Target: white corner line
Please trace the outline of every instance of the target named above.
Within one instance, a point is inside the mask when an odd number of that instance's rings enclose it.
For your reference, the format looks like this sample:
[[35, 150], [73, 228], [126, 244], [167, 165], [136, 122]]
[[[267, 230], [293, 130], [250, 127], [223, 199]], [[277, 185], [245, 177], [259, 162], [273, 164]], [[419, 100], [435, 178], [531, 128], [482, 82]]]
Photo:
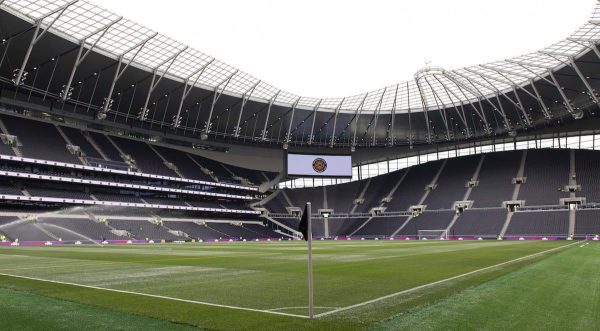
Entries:
[[4, 276], [23, 279], [45, 282], [79, 287], [84, 288], [106, 291], [126, 294], [142, 296], [154, 298], [174, 301], [187, 303], [222, 308], [245, 311], [292, 317], [308, 319], [308, 316], [295, 314], [285, 313], [277, 311], [256, 309], [234, 306], [198, 301], [184, 299], [151, 294], [122, 290], [106, 288], [94, 286], [78, 284], [74, 283], [57, 281], [31, 277], [1, 273], [0, 276]]
[[387, 295], [373, 299], [356, 304], [344, 307], [315, 315], [314, 317], [318, 318], [348, 310], [364, 306], [401, 295], [416, 291], [421, 289], [440, 284], [484, 271], [502, 266], [508, 264], [527, 259], [553, 251], [569, 247], [581, 243], [580, 241], [575, 242], [557, 247], [543, 251], [529, 255], [486, 267], [472, 271], [455, 276], [419, 286], [405, 290]]

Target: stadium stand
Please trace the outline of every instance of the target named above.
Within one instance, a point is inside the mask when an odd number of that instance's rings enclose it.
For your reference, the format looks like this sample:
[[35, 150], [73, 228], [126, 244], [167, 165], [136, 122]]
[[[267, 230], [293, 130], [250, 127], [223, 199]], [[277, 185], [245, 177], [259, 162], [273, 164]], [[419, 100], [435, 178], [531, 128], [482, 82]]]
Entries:
[[575, 235], [581, 236], [584, 235], [600, 235], [600, 210], [596, 209], [583, 209], [577, 211], [576, 216], [575, 231]]
[[[596, 219], [600, 195], [600, 153], [596, 150], [598, 106], [597, 50], [587, 44], [598, 42], [590, 31], [600, 29], [587, 21], [584, 33], [580, 31], [560, 43], [562, 52], [537, 52], [526, 55], [528, 61], [500, 60], [488, 68], [480, 66], [451, 70], [429, 67], [416, 73], [414, 80], [347, 98], [322, 99], [315, 108], [313, 99], [292, 95], [217, 60], [199, 71], [194, 84], [184, 84], [184, 98], [170, 99], [175, 87], [188, 80], [203, 53], [187, 46], [168, 63], [156, 67], [147, 53], [170, 54], [174, 44], [164, 35], [152, 41], [153, 47], [130, 59], [131, 69], [120, 73], [113, 85], [105, 72], [124, 52], [118, 45], [138, 44], [147, 30], [122, 17], [109, 26], [112, 42], [86, 43], [88, 60], [71, 68], [70, 61], [54, 61], [73, 51], [73, 41], [64, 36], [90, 34], [76, 18], [91, 12], [86, 1], [70, 2], [60, 11], [46, 12], [56, 4], [38, 5], [35, 1], [0, 1], [3, 56], [0, 62], [0, 156], [0, 212], [10, 219], [79, 207], [87, 211], [70, 218], [43, 218], [10, 224], [5, 231], [11, 238], [47, 240], [79, 237], [71, 231], [90, 238], [115, 238], [114, 229], [129, 230], [133, 238], [178, 240], [191, 239], [168, 231], [182, 231], [197, 239], [278, 237], [270, 217], [294, 230], [299, 219], [284, 217], [290, 207], [302, 208], [311, 201], [316, 237], [415, 235], [421, 230], [441, 230], [450, 227], [450, 234], [496, 236], [506, 229], [506, 235], [566, 235], [570, 228], [580, 235], [598, 230]], [[355, 179], [339, 185], [325, 185], [329, 179], [290, 185], [279, 163], [287, 151], [316, 154], [328, 151], [353, 154]], [[166, 69], [145, 97], [135, 92], [141, 77], [157, 77], [149, 68]], [[50, 15], [58, 18], [43, 32], [43, 42], [32, 42], [27, 33], [39, 33], [34, 27]], [[102, 9], [87, 19], [94, 30], [107, 24], [96, 19], [115, 16]], [[109, 225], [88, 220], [94, 215], [109, 216]], [[147, 222], [162, 217], [171, 219], [169, 226]], [[215, 79], [232, 72], [230, 79], [215, 86]], [[353, 117], [348, 104], [363, 101]], [[332, 209], [334, 214], [323, 220], [319, 209]], [[456, 207], [453, 203], [465, 199], [473, 205]], [[254, 206], [261, 206], [269, 217], [260, 217]], [[565, 202], [578, 211], [563, 210]], [[185, 221], [208, 220], [202, 225]], [[128, 202], [145, 205], [127, 208]], [[418, 85], [431, 79], [436, 84]], [[512, 183], [517, 176], [525, 182]], [[213, 103], [201, 101], [212, 96]]]
[[575, 152], [575, 162], [577, 183], [581, 186], [581, 192], [577, 192], [577, 196], [586, 197], [588, 203], [595, 202], [600, 202], [600, 176], [598, 176], [598, 169], [600, 169], [600, 153], [589, 151], [580, 150]]
[[265, 204], [261, 205], [273, 213], [287, 213], [286, 207], [289, 207], [287, 202], [285, 199], [284, 195], [283, 190], [277, 190], [274, 197], [269, 201]]
[[48, 241], [57, 240], [58, 238], [49, 235], [47, 231], [45, 231], [35, 224], [30, 221], [24, 221], [20, 222], [15, 222], [6, 225], [0, 226], [0, 232], [4, 233], [10, 238], [16, 241]]
[[495, 208], [491, 209], [468, 209], [463, 212], [454, 224], [450, 230], [450, 235], [463, 236], [469, 235], [470, 236], [496, 237], [500, 234], [507, 217], [508, 211], [506, 208]]
[[392, 211], [404, 211], [408, 210], [410, 206], [418, 204], [426, 191], [426, 186], [432, 182], [443, 161], [436, 161], [434, 162], [426, 163], [419, 166], [414, 166], [409, 169], [407, 175], [393, 195], [391, 202], [387, 206], [387, 210]]
[[73, 188], [63, 189], [57, 188], [37, 187], [27, 186], [26, 189], [32, 196], [39, 197], [49, 197], [69, 199], [73, 199], [90, 200], [90, 196], [81, 190], [78, 190]]
[[503, 201], [507, 201], [511, 200], [515, 186], [511, 181], [516, 177], [523, 152], [517, 151], [515, 152], [503, 152], [486, 154], [479, 175], [478, 182], [478, 186], [474, 187], [470, 195], [469, 200], [474, 200], [472, 208], [500, 207]]
[[293, 204], [293, 207], [304, 208], [304, 204], [307, 202], [311, 202], [312, 206], [312, 211], [316, 213], [319, 209], [323, 209], [324, 197], [324, 187], [316, 187], [318, 188], [295, 189], [291, 190], [287, 189], [286, 188], [285, 193], [290, 199]]
[[180, 151], [159, 146], [153, 147], [166, 159], [171, 162], [177, 167], [178, 171], [182, 174], [184, 178], [195, 179], [205, 181], [213, 181], [212, 177], [206, 174], [193, 162], [189, 159], [186, 153]]
[[525, 200], [526, 205], [530, 206], [549, 205], [558, 205], [561, 198], [569, 197], [569, 194], [561, 191], [569, 183], [568, 179], [569, 175], [569, 161], [570, 159], [568, 150], [530, 150], [527, 155], [527, 159], [525, 165], [525, 172], [526, 182], [521, 185], [521, 189], [519, 195], [519, 199]]
[[86, 157], [94, 158], [98, 159], [102, 159], [102, 157], [89, 141], [84, 135], [81, 130], [65, 126], [61, 127], [62, 132], [66, 135], [72, 144], [79, 147]]
[[327, 220], [329, 232], [329, 237], [332, 237], [348, 235], [355, 229], [367, 221], [367, 218], [329, 218]]
[[89, 134], [91, 139], [98, 147], [108, 159], [114, 161], [123, 162], [119, 152], [113, 144], [108, 139], [104, 134], [94, 132], [90, 130]]
[[506, 234], [508, 236], [524, 236], [547, 235], [560, 235], [564, 236], [568, 235], [569, 223], [568, 211], [564, 210], [562, 211], [545, 211], [523, 212], [518, 212], [514, 214], [507, 229]]
[[364, 226], [354, 233], [355, 236], [365, 236], [365, 237], [386, 235], [390, 236], [404, 224], [408, 219], [408, 217], [403, 216], [399, 217], [374, 217]]
[[203, 240], [218, 239], [223, 237], [223, 234], [213, 230], [205, 225], [200, 225], [193, 222], [186, 222], [170, 221], [164, 223], [167, 227], [173, 230], [177, 231], [181, 231], [185, 233], [190, 238], [197, 240]]
[[4, 144], [1, 140], [0, 142], [0, 155], [14, 155], [14, 152], [11, 146]]
[[17, 220], [17, 218], [13, 216], [0, 216], [0, 225], [4, 225], [15, 221]]
[[[86, 218], [39, 218], [38, 222], [45, 223], [68, 229], [81, 235], [84, 239], [101, 240], [114, 240], [123, 239], [123, 238], [113, 233], [109, 227], [105, 224], [98, 223]], [[55, 233], [52, 229], [48, 229], [50, 232]]]
[[452, 208], [455, 201], [462, 200], [464, 195], [467, 190], [467, 183], [471, 178], [482, 156], [476, 155], [472, 156], [462, 157], [448, 160], [437, 181], [436, 187], [427, 197], [424, 203], [430, 209], [448, 209]]
[[147, 173], [173, 177], [178, 177], [178, 175], [172, 170], [168, 168], [157, 154], [145, 143], [117, 137], [110, 138], [120, 147], [122, 151], [134, 159], [136, 167], [141, 171]]
[[184, 238], [170, 233], [167, 229], [160, 225], [141, 220], [108, 219], [108, 224], [116, 229], [127, 231], [133, 238], [143, 240], [147, 238], [155, 240], [183, 240]]
[[23, 145], [20, 148], [25, 157], [37, 159], [63, 162], [77, 164], [81, 164], [80, 160], [68, 151], [66, 147], [67, 143], [59, 133], [54, 125], [48, 123], [11, 116], [2, 116], [2, 120], [9, 130], [10, 134], [17, 136], [19, 140]]
[[333, 209], [335, 213], [349, 213], [353, 207], [354, 201], [360, 194], [365, 181], [360, 181], [358, 182], [354, 182], [337, 185], [330, 186], [326, 186], [325, 188], [327, 195], [327, 205], [328, 209]]
[[21, 190], [16, 187], [8, 181], [3, 179], [0, 179], [0, 194], [18, 195], [22, 195], [22, 194]]
[[367, 213], [371, 208], [381, 206], [381, 200], [387, 196], [400, 179], [404, 175], [405, 171], [399, 171], [386, 175], [378, 176], [370, 179], [361, 181], [361, 185], [358, 191], [359, 193], [363, 191], [364, 186], [368, 185], [363, 197], [364, 201], [355, 208], [355, 213]]
[[445, 230], [449, 225], [456, 213], [452, 210], [442, 210], [440, 211], [426, 211], [417, 217], [412, 218], [398, 233], [400, 235], [404, 235], [417, 236], [420, 230]]

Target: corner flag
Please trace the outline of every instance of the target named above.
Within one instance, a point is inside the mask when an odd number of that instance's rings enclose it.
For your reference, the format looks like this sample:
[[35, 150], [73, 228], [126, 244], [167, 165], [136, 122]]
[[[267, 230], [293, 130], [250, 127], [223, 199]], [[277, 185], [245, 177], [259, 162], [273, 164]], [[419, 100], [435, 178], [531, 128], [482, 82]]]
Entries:
[[307, 202], [300, 222], [298, 227], [298, 231], [302, 233], [304, 241], [307, 241], [308, 255], [308, 300], [309, 318], [313, 319], [314, 315], [313, 280], [313, 273], [312, 250], [312, 230], [311, 207], [311, 203]]
[[301, 220], [298, 226], [298, 231], [303, 234], [303, 239], [307, 242], [309, 238], [308, 233], [309, 226], [308, 228], [308, 220], [310, 212], [308, 209], [308, 203], [305, 207]]

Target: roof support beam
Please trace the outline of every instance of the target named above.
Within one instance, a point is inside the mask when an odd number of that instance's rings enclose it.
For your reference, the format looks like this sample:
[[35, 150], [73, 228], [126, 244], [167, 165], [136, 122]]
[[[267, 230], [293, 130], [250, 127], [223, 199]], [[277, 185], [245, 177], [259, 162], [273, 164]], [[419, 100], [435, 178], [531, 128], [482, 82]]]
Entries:
[[320, 99], [316, 105], [315, 105], [312, 116], [312, 121], [311, 130], [310, 134], [308, 138], [308, 144], [310, 145], [313, 143], [314, 139], [314, 127], [315, 125], [317, 112], [319, 108], [322, 101], [322, 99]]
[[443, 121], [446, 131], [446, 140], [450, 140], [451, 136], [448, 123], [446, 108], [442, 101], [442, 100], [437, 94], [432, 86], [426, 76], [424, 76], [425, 81], [431, 90], [433, 94], [435, 103], [439, 113]]
[[337, 119], [342, 106], [345, 100], [345, 97], [338, 105], [335, 110], [333, 127], [332, 134], [330, 141], [330, 147], [333, 148], [335, 144], [335, 140], [336, 136], [335, 134], [337, 123]]
[[[512, 128], [506, 116], [506, 112], [505, 112], [501, 102], [498, 97], [498, 95], [501, 95], [518, 109], [522, 113], [527, 126], [532, 126], [528, 115], [524, 108], [521, 106], [519, 97], [515, 91], [515, 96], [517, 99], [516, 103], [503, 92], [501, 91], [485, 77], [475, 71], [474, 73], [482, 77], [484, 81], [488, 84], [487, 88], [489, 88], [496, 92], [496, 98], [499, 104], [500, 112], [499, 114], [503, 117], [507, 130], [511, 130]], [[467, 77], [457, 72], [454, 72], [458, 75], [468, 80], [469, 82], [478, 92], [483, 98], [483, 94], [474, 84], [474, 82], [483, 87], [486, 87], [485, 85], [478, 81], [468, 79]], [[486, 98], [489, 104], [497, 111], [499, 109], [487, 98]]]
[[[383, 99], [387, 90], [387, 86], [382, 93], [375, 110], [373, 121], [373, 131], [372, 146], [376, 146], [376, 130], [378, 119], [379, 114], [381, 110]], [[364, 133], [368, 133], [368, 129], [367, 127], [367, 132]]]
[[[358, 128], [358, 121], [363, 108], [365, 102], [369, 94], [370, 93], [366, 93], [363, 98], [361, 102], [357, 108], [355, 112], [353, 120], [350, 122], [354, 121], [354, 129], [353, 138], [351, 144], [352, 147], [356, 147], [356, 140]], [[350, 125], [350, 124], [351, 123], [347, 124]]]
[[[444, 89], [456, 112], [463, 124], [465, 128], [465, 133], [467, 137], [471, 137], [471, 134], [464, 111], [464, 108], [461, 100], [460, 109], [461, 110], [459, 110], [450, 94], [449, 90], [448, 89], [444, 83], [435, 75], [433, 75], [433, 76]], [[457, 96], [452, 93], [456, 99], [460, 100]]]
[[564, 102], [564, 104], [567, 110], [573, 117], [577, 118], [581, 118], [581, 115], [577, 114], [574, 109], [570, 101], [567, 97], [562, 88], [558, 82], [554, 74], [550, 69], [548, 73], [555, 85]]
[[544, 68], [544, 67], [537, 65], [520, 62], [516, 61], [508, 60], [506, 61], [517, 64], [534, 74], [541, 79], [549, 83], [555, 87], [559, 93], [559, 94], [563, 100], [563, 103], [569, 113], [576, 119], [582, 118], [583, 113], [579, 112], [575, 112], [572, 106], [570, 101], [567, 97], [552, 71], [550, 69], [546, 69], [546, 74], [550, 75], [551, 81], [540, 75], [535, 72], [528, 67], [530, 66], [540, 68]]
[[517, 64], [534, 75], [540, 79], [545, 81], [551, 85], [553, 85], [558, 88], [558, 87], [554, 82], [549, 80], [541, 75], [541, 74], [536, 72], [531, 69], [531, 67], [535, 68], [544, 69], [544, 73], [545, 73], [550, 70], [547, 67], [535, 64], [528, 63], [519, 61], [510, 60], [506, 60], [506, 62]]
[[269, 102], [267, 110], [267, 114], [265, 120], [264, 126], [261, 135], [261, 140], [264, 141], [266, 140], [267, 131], [267, 127], [271, 111], [273, 104], [277, 98], [281, 91], [280, 89], [271, 99]]
[[580, 79], [583, 83], [588, 91], [589, 95], [596, 104], [600, 104], [600, 101], [597, 96], [594, 90], [586, 78], [582, 73], [580, 69], [577, 65], [574, 58], [570, 56], [569, 60], [570, 62], [572, 67], [577, 74]]
[[[158, 33], [154, 33], [154, 34], [150, 36], [134, 46], [129, 49], [119, 56], [117, 67], [106, 98], [104, 100], [104, 104], [102, 112], [105, 114], [108, 113], [110, 106], [112, 102], [112, 97], [116, 84], [121, 77], [144, 47], [149, 41], [158, 35]], [[122, 69], [124, 61], [124, 56], [135, 49], [138, 49], [134, 54], [128, 61]]]
[[600, 59], [600, 52], [597, 46], [594, 42], [591, 42], [589, 47], [593, 50], [597, 57]]
[[291, 133], [293, 121], [295, 113], [295, 111], [298, 105], [301, 98], [302, 97], [298, 97], [292, 106], [292, 110], [289, 124], [288, 129], [285, 140], [285, 143], [289, 143], [291, 140]]
[[[539, 103], [545, 118], [550, 120], [552, 117], [545, 103], [541, 97], [538, 91], [533, 82], [533, 79], [529, 78], [528, 79], [534, 91], [535, 95], [531, 93], [523, 87], [515, 83], [513, 80], [506, 76], [506, 74], [517, 75], [509, 72], [507, 73], [503, 70], [490, 67], [483, 65], [479, 65], [483, 68], [494, 71], [503, 77], [505, 80], [516, 88], [518, 88], [526, 93], [536, 100]], [[498, 78], [492, 77], [490, 75], [490, 78], [500, 81]], [[478, 72], [476, 72], [480, 75], [485, 75]], [[526, 76], [518, 75], [525, 78]]]
[[414, 137], [412, 131], [411, 111], [410, 86], [410, 82], [408, 81], [406, 82], [407, 96], [407, 105], [408, 121], [409, 131], [408, 138], [409, 148], [412, 149], [413, 147], [413, 143]]
[[395, 137], [393, 133], [394, 133], [395, 118], [397, 105], [397, 98], [398, 94], [399, 84], [397, 84], [395, 90], [394, 98], [391, 111], [390, 121], [388, 125], [387, 140], [388, 146], [392, 147], [394, 144]]
[[[34, 47], [48, 31], [70, 6], [76, 3], [79, 0], [75, 0], [61, 6], [39, 18], [34, 24], [35, 28], [33, 36], [30, 42], [20, 68], [17, 73], [13, 81], [15, 85], [20, 86], [23, 82], [23, 78], [26, 67]], [[48, 24], [44, 30], [40, 33], [41, 26], [44, 20], [44, 19], [58, 13], [58, 15]]]
[[[173, 119], [173, 127], [176, 128], [180, 125], [181, 112], [185, 101], [187, 99], [193, 88], [200, 78], [204, 72], [215, 60], [215, 58], [213, 58], [186, 78], [184, 84], [182, 94], [178, 108], [177, 113]], [[197, 75], [196, 79], [191, 83], [190, 82], [191, 78], [196, 75]]]
[[459, 90], [466, 100], [469, 100], [464, 91], [465, 90], [473, 95], [478, 98], [478, 102], [480, 109], [477, 109], [474, 102], [470, 102], [469, 104], [484, 123], [484, 130], [486, 134], [491, 134], [491, 127], [488, 122], [482, 105], [480, 100], [484, 99], [490, 104], [495, 111], [499, 113], [507, 127], [511, 127], [510, 123], [507, 118], [505, 113], [502, 111], [498, 111], [497, 107], [476, 88], [470, 80], [469, 83], [476, 89], [473, 91], [467, 86], [462, 83], [453, 77], [447, 72], [444, 72], [442, 75], [454, 83], [459, 89]]
[[[78, 68], [81, 64], [93, 50], [101, 39], [103, 38], [112, 26], [120, 21], [124, 17], [120, 17], [115, 20], [111, 22], [99, 29], [91, 33], [85, 37], [80, 41], [80, 45], [71, 73], [67, 82], [63, 89], [61, 99], [63, 102], [69, 99], [71, 86], [75, 75]], [[83, 53], [87, 39], [99, 33], [102, 32], [100, 36], [99, 36], [85, 53]]]
[[[556, 55], [558, 53], [546, 52], [539, 52], [552, 57], [566, 66], [572, 67], [588, 91], [589, 96], [591, 97], [595, 104], [599, 104], [600, 102], [593, 89], [576, 64], [573, 56], [565, 55], [562, 54]], [[558, 56], [566, 57], [568, 58], [568, 62], [561, 60]]]
[[537, 88], [533, 79], [530, 79], [529, 81], [532, 88], [539, 101], [543, 111], [544, 115], [544, 117], [548, 120], [552, 119], [552, 115], [550, 111], [544, 102]]
[[234, 137], [239, 137], [241, 128], [240, 125], [243, 113], [244, 110], [247, 103], [248, 102], [257, 86], [261, 83], [261, 81], [257, 81], [249, 90], [245, 92], [242, 98], [241, 106], [236, 126], [234, 128]]
[[[227, 87], [229, 83], [232, 79], [240, 70], [236, 70], [214, 88], [214, 92], [210, 110], [207, 121], [206, 121], [204, 130], [204, 134], [208, 135], [210, 132], [210, 128], [212, 124], [211, 121], [215, 106], [218, 101]], [[220, 86], [224, 86], [221, 89]]]
[[[156, 67], [153, 71], [152, 78], [148, 92], [145, 101], [144, 105], [141, 110], [140, 115], [140, 120], [144, 121], [149, 113], [148, 106], [151, 95], [167, 73], [180, 54], [184, 52], [188, 48], [186, 47], [183, 48], [168, 58]], [[168, 67], [159, 75], [158, 74], [158, 69], [168, 63]], [[158, 79], [157, 81], [157, 76], [159, 76]]]
[[[501, 109], [502, 113], [505, 114], [502, 104], [497, 95], [502, 95], [506, 99], [518, 109], [520, 110], [523, 116], [524, 121], [526, 122], [527, 126], [531, 126], [530, 116], [524, 108], [523, 104], [520, 99], [515, 86], [512, 86], [514, 95], [518, 102], [515, 102], [493, 84], [488, 80], [487, 76], [476, 71], [471, 70], [466, 67], [464, 70], [480, 76], [489, 86], [492, 89], [496, 91], [497, 96], [497, 100]], [[458, 74], [462, 76], [461, 74], [457, 73]]]
[[426, 139], [427, 143], [431, 144], [433, 140], [432, 134], [431, 133], [430, 122], [428, 117], [429, 107], [426, 98], [424, 94], [424, 91], [420, 83], [420, 79], [419, 77], [415, 77], [415, 81], [418, 89], [421, 100], [421, 101], [423, 108], [424, 117], [426, 125], [427, 133]]

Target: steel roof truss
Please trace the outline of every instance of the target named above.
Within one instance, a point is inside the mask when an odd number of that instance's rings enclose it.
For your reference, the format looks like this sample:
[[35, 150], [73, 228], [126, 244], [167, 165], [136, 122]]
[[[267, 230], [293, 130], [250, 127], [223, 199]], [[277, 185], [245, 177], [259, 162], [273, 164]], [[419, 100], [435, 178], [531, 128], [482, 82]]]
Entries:
[[[34, 47], [49, 30], [55, 23], [64, 13], [70, 5], [71, 6], [79, 0], [74, 0], [61, 6], [39, 18], [34, 24], [35, 26], [35, 30], [21, 65], [14, 80], [14, 84], [17, 86], [22, 85], [23, 75], [26, 67]], [[45, 18], [58, 13], [58, 15], [46, 26], [44, 30], [40, 33], [41, 26]]]
[[[63, 102], [69, 99], [71, 86], [76, 72], [78, 68], [81, 64], [94, 49], [98, 43], [106, 34], [113, 25], [120, 21], [124, 17], [120, 17], [106, 25], [89, 34], [80, 41], [80, 46], [70, 75], [66, 85], [63, 88], [62, 94], [61, 98]], [[88, 49], [84, 52], [86, 41], [89, 38], [99, 33], [102, 32], [101, 34]]]
[[[151, 95], [167, 73], [170, 68], [176, 60], [180, 54], [184, 52], [188, 48], [185, 47], [164, 61], [160, 64], [154, 69], [152, 74], [152, 78], [146, 98], [143, 108], [141, 109], [142, 115], [140, 119], [144, 120], [148, 112], [148, 106], [150, 99]], [[157, 70], [166, 63], [169, 63], [166, 69], [159, 75]], [[157, 81], [157, 76], [159, 77]]]
[[312, 121], [311, 130], [310, 134], [308, 138], [308, 143], [310, 146], [313, 142], [314, 138], [314, 129], [316, 118], [317, 112], [319, 108], [322, 101], [322, 99], [320, 99], [316, 105], [315, 105], [312, 116]]
[[[190, 75], [186, 79], [183, 87], [182, 96], [179, 104], [177, 113], [173, 119], [173, 128], [178, 128], [181, 116], [181, 112], [183, 108], [184, 103], [193, 89], [194, 86], [202, 75], [208, 66], [216, 60], [213, 57], [212, 59]], [[197, 74], [198, 74], [194, 82], [190, 84], [190, 78]]]
[[464, 108], [462, 102], [461, 103], [460, 108], [460, 112], [454, 101], [450, 95], [451, 94], [458, 100], [460, 100], [453, 92], [449, 91], [449, 90], [443, 82], [435, 75], [433, 75], [433, 76], [443, 88], [445, 92], [452, 104], [459, 117], [463, 123], [466, 131], [466, 136], [470, 138], [471, 134], [469, 128], [464, 111]]
[[226, 78], [216, 86], [213, 92], [213, 98], [208, 118], [205, 124], [204, 133], [206, 134], [210, 133], [211, 121], [215, 106], [218, 101], [227, 87], [229, 83], [232, 79], [240, 70], [235, 70], [231, 75]]
[[240, 125], [243, 112], [247, 103], [251, 97], [256, 88], [261, 82], [262, 81], [258, 81], [246, 91], [242, 97], [241, 107], [236, 126], [234, 128], [234, 137], [239, 137], [240, 132], [241, 128]]
[[[111, 83], [108, 94], [104, 101], [103, 112], [106, 113], [108, 112], [116, 84], [121, 77], [138, 55], [147, 43], [149, 41], [159, 34], [155, 33], [136, 45], [125, 52], [121, 55], [119, 57], [115, 74]], [[128, 53], [132, 51], [137, 48], [136, 53], [131, 57], [123, 68], [121, 68], [123, 64], [124, 56]]]
[[[277, 97], [281, 91], [280, 89], [271, 99], [268, 105], [267, 112], [263, 129], [261, 135], [261, 140], [264, 141], [266, 140], [267, 131], [267, 127], [271, 111], [273, 104], [277, 98]], [[313, 124], [314, 126], [314, 122], [313, 120]]]
[[334, 120], [332, 134], [330, 141], [330, 147], [333, 148], [335, 144], [336, 137], [335, 133], [337, 125], [337, 121], [339, 113], [343, 104], [345, 100], [345, 98], [343, 98], [336, 108], [335, 111], [334, 116]]

